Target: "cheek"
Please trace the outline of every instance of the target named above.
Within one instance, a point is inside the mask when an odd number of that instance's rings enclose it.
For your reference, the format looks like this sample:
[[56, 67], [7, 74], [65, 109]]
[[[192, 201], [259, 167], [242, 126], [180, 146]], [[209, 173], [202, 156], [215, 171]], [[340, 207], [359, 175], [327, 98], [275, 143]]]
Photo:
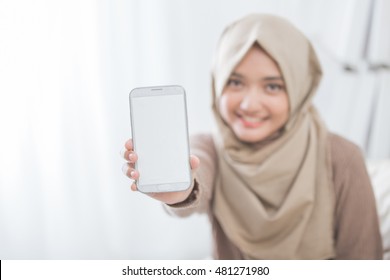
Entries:
[[224, 94], [220, 97], [219, 102], [219, 108], [221, 115], [225, 121], [229, 121], [229, 120], [231, 117], [231, 115], [234, 111], [235, 104], [236, 102], [232, 96], [227, 94]]
[[274, 108], [274, 112], [278, 117], [279, 121], [284, 123], [287, 122], [287, 121], [289, 117], [289, 104], [288, 100], [287, 95], [286, 95], [275, 101]]

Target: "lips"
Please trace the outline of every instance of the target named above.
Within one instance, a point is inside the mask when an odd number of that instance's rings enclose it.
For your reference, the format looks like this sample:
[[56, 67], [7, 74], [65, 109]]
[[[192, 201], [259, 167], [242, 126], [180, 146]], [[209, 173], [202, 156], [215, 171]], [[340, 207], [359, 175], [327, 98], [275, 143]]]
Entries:
[[266, 117], [262, 118], [258, 117], [254, 117], [243, 115], [237, 114], [237, 116], [244, 127], [249, 128], [257, 128], [263, 125], [268, 118]]

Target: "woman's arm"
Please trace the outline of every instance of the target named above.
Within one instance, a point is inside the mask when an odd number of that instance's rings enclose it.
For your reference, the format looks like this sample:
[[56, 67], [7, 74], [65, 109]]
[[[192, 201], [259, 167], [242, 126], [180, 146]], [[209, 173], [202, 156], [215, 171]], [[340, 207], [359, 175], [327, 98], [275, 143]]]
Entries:
[[335, 223], [336, 259], [383, 259], [382, 242], [379, 226], [379, 220], [376, 208], [376, 203], [369, 176], [367, 172], [363, 156], [357, 146], [338, 136], [332, 134], [331, 139], [331, 150], [333, 170], [333, 174], [336, 196]]
[[191, 153], [200, 159], [200, 165], [193, 174], [194, 182], [194, 186], [192, 191], [188, 198], [183, 202], [172, 205], [164, 204], [166, 211], [173, 215], [182, 217], [187, 216], [195, 212], [200, 213], [204, 213], [208, 212], [213, 190], [215, 176], [217, 171], [217, 158], [214, 143], [210, 134], [197, 134], [190, 137], [190, 141], [191, 149]]

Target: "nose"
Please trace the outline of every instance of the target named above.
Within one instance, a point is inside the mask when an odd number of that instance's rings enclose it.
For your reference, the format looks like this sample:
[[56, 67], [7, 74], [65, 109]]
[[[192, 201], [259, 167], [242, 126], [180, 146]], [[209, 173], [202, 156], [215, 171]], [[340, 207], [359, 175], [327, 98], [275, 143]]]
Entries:
[[252, 113], [261, 110], [262, 106], [263, 106], [262, 102], [261, 93], [256, 89], [250, 89], [245, 95], [242, 100], [240, 104], [240, 109], [248, 113]]

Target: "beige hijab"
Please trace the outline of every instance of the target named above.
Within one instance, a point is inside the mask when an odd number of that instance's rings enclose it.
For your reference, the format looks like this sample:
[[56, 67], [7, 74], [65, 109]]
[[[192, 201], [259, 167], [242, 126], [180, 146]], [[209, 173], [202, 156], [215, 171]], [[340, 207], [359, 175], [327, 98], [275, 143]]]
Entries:
[[[213, 108], [219, 131], [214, 136], [218, 154], [220, 172], [217, 178], [213, 206], [215, 216], [226, 234], [248, 259], [327, 259], [335, 256], [333, 232], [334, 200], [330, 159], [327, 144], [327, 130], [312, 105], [311, 101], [321, 77], [321, 69], [315, 53], [310, 43], [301, 32], [284, 19], [269, 15], [250, 15], [228, 26], [220, 40], [215, 58], [213, 70]], [[282, 73], [287, 89], [290, 107], [289, 118], [284, 128], [268, 140], [254, 144], [247, 144], [240, 141], [235, 137], [234, 133], [221, 117], [218, 107], [219, 98], [230, 74], [254, 43], [258, 43], [277, 63]]]

